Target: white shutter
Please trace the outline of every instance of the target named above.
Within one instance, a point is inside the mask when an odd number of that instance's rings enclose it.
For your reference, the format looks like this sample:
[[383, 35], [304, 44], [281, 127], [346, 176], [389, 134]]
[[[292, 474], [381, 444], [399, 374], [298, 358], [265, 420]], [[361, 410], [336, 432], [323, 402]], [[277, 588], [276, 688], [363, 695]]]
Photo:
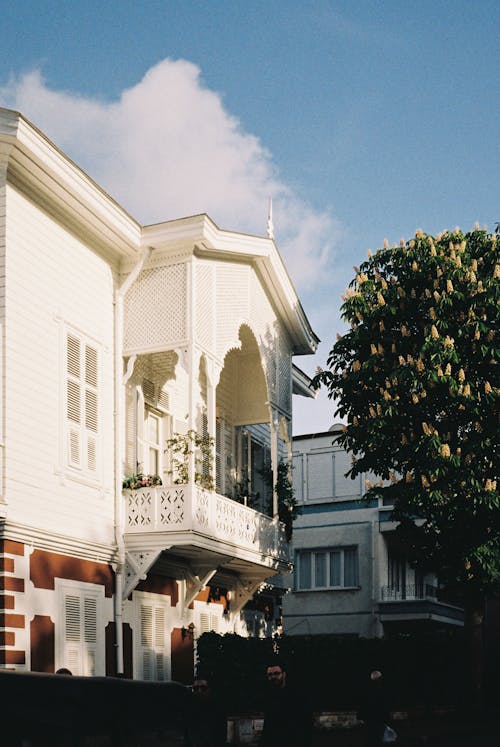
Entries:
[[58, 650], [59, 665], [69, 668], [74, 675], [92, 676], [98, 674], [104, 674], [104, 628], [100, 629], [100, 608], [104, 594], [103, 588], [96, 585], [57, 580], [61, 590], [61, 630], [55, 633], [59, 637]]
[[140, 629], [138, 658], [140, 669], [139, 677], [147, 681], [159, 680], [163, 681], [168, 679], [167, 653], [166, 614], [165, 606], [146, 601], [141, 601], [139, 607], [139, 625]]
[[97, 607], [97, 598], [85, 596], [83, 600], [83, 638], [85, 646], [86, 663], [85, 674], [91, 676], [95, 675], [95, 671], [97, 650], [97, 626], [98, 622]]
[[67, 337], [66, 356], [66, 370], [67, 374], [66, 381], [66, 415], [68, 422], [68, 461], [71, 466], [79, 468], [81, 465], [81, 388], [80, 384], [81, 370], [80, 341], [74, 336], [68, 333]]
[[210, 632], [210, 615], [207, 613], [200, 613], [199, 618], [199, 629], [198, 633], [200, 637], [205, 632]]
[[142, 667], [142, 679], [147, 680], [154, 680], [154, 664], [152, 647], [153, 641], [153, 609], [151, 604], [140, 604], [140, 631]]
[[156, 679], [162, 681], [166, 679], [165, 662], [165, 624], [166, 626], [165, 611], [163, 607], [155, 607], [154, 613], [155, 631], [155, 647]]
[[87, 471], [91, 473], [96, 473], [98, 466], [98, 433], [99, 429], [98, 394], [98, 351], [93, 347], [85, 343], [74, 334], [68, 333], [66, 337], [66, 413], [67, 435], [67, 457], [69, 466]]
[[145, 411], [145, 403], [143, 389], [137, 385], [136, 390], [136, 465], [140, 465], [139, 469], [142, 469], [144, 464], [144, 443]]
[[65, 663], [74, 675], [79, 675], [83, 674], [82, 670], [81, 649], [81, 614], [80, 599], [79, 595], [65, 594], [64, 597], [64, 652], [63, 654]]

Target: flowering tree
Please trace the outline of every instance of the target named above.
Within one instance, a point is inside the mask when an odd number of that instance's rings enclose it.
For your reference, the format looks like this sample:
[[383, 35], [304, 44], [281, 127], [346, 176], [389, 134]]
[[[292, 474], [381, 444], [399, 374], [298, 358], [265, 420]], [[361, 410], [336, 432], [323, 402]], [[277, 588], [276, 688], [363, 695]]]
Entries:
[[398, 531], [406, 545], [410, 559], [425, 569], [436, 571], [442, 584], [462, 594], [474, 666], [471, 679], [476, 697], [480, 686], [480, 634], [485, 594], [500, 581], [500, 497], [497, 487], [498, 463], [498, 315], [500, 264], [497, 236], [477, 228], [465, 235], [457, 229], [432, 237], [419, 230], [411, 241], [389, 248], [387, 243], [360, 266], [343, 300], [342, 313], [351, 329], [335, 343], [328, 360], [329, 369], [315, 376], [315, 385], [325, 384], [337, 404], [337, 413], [348, 422], [337, 441], [354, 455], [351, 476], [370, 471], [380, 477], [380, 483], [369, 487], [366, 498], [391, 498], [394, 505], [393, 517], [400, 522]]

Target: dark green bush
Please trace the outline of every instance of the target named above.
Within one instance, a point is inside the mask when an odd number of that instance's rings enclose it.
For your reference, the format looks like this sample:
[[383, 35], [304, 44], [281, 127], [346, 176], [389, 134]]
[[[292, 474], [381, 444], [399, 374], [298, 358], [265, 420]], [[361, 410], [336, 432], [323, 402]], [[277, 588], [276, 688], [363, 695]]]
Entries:
[[372, 669], [379, 669], [383, 671], [393, 708], [429, 709], [434, 707], [453, 706], [460, 702], [464, 679], [463, 664], [463, 644], [460, 635], [438, 637], [424, 636], [390, 639], [363, 639], [323, 635], [311, 636], [282, 636], [271, 639], [244, 638], [229, 634], [223, 636], [213, 633], [206, 633], [198, 641], [198, 669], [211, 677], [216, 690], [230, 712], [240, 713], [262, 709], [266, 689], [265, 666], [274, 653], [278, 653], [287, 668], [289, 681], [297, 683], [309, 693], [314, 710], [328, 710], [357, 709], [362, 689]]

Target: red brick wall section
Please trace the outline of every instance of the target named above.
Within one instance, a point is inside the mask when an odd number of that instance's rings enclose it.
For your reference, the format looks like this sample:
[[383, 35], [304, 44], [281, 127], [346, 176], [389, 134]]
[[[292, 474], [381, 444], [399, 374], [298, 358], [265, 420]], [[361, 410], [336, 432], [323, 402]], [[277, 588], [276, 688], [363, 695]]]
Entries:
[[26, 656], [24, 651], [11, 649], [4, 650], [0, 650], [0, 665], [9, 665], [13, 666], [18, 665], [25, 665]]
[[15, 555], [24, 556], [24, 545], [21, 543], [9, 540], [2, 539], [0, 542], [0, 554], [8, 554]]
[[0, 610], [13, 610], [15, 606], [15, 597], [11, 595], [0, 594]]
[[30, 625], [31, 651], [31, 671], [53, 673], [55, 669], [55, 626], [50, 617], [46, 616], [36, 615]]
[[24, 592], [25, 589], [24, 584], [24, 579], [10, 576], [0, 576], [0, 591], [5, 591]]
[[178, 586], [176, 581], [172, 578], [155, 574], [148, 574], [148, 577], [144, 581], [140, 581], [137, 587], [137, 591], [141, 591], [171, 596], [171, 603], [172, 607], [176, 606], [178, 602]]
[[103, 585], [105, 589], [105, 597], [112, 597], [114, 589], [114, 572], [109, 564], [96, 562], [57, 554], [41, 550], [35, 550], [32, 554], [30, 560], [30, 578], [36, 588], [55, 589], [55, 577], [59, 578]]
[[25, 630], [25, 615], [16, 613], [16, 597], [12, 594], [3, 592], [14, 592], [23, 593], [25, 589], [25, 579], [11, 574], [16, 573], [16, 558], [23, 558], [25, 553], [24, 544], [10, 540], [2, 539], [0, 543], [0, 555], [9, 555], [15, 557], [0, 557], [0, 647], [0, 666], [23, 667], [26, 663], [26, 654], [24, 650], [16, 649], [17, 631]]

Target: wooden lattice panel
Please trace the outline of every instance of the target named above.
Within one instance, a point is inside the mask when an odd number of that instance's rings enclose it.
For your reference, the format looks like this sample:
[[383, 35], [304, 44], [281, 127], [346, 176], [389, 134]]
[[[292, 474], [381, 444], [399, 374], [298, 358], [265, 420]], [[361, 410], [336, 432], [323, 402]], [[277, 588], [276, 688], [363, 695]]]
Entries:
[[197, 264], [195, 271], [195, 306], [194, 310], [195, 320], [195, 329], [196, 343], [212, 353], [214, 348], [215, 316], [213, 275], [214, 269], [206, 264]]
[[124, 346], [126, 351], [137, 351], [155, 348], [167, 348], [170, 342], [185, 339], [187, 335], [186, 291], [187, 285], [187, 274], [185, 262], [168, 266], [154, 268], [143, 271], [126, 296], [124, 320]]

